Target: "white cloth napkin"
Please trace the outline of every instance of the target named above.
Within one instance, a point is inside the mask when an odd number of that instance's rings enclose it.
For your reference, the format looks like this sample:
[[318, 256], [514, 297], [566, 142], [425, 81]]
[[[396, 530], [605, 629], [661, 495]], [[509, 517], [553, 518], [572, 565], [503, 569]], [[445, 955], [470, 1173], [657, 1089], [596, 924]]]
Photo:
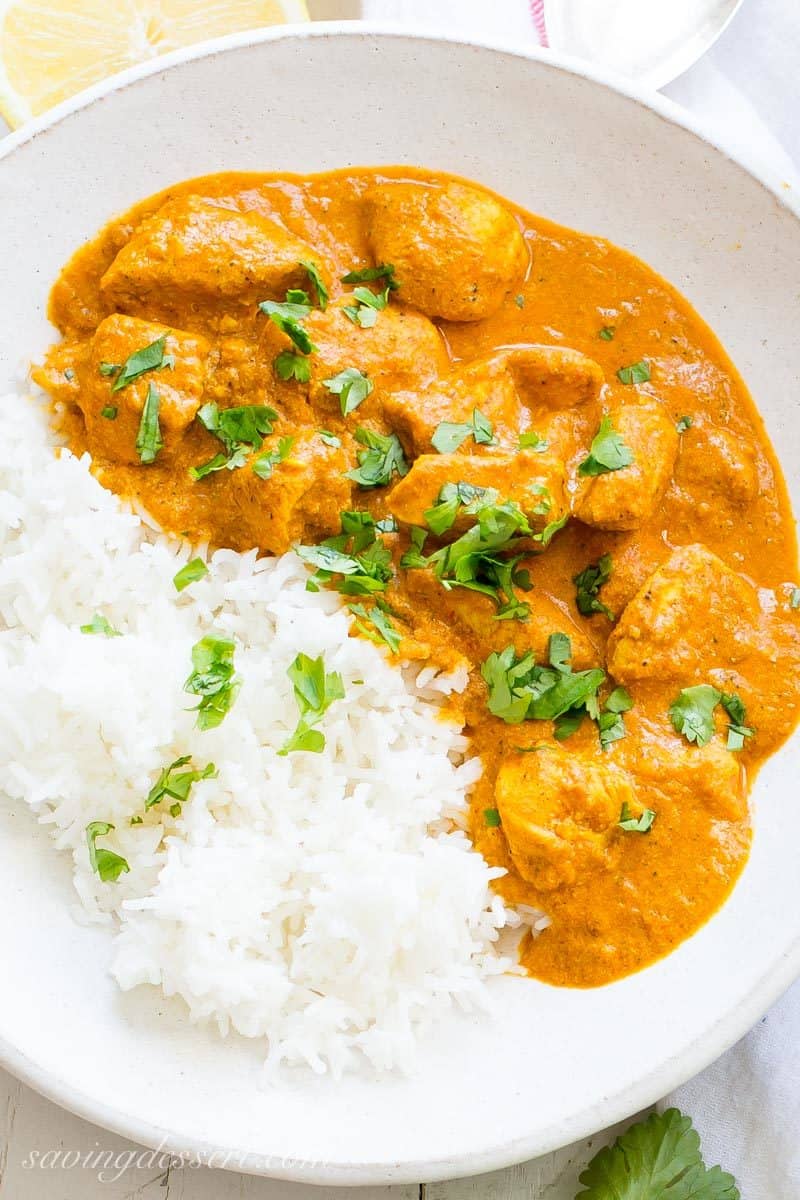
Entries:
[[[800, 986], [799, 982], [742, 1041], [704, 1072], [664, 1100], [691, 1115], [703, 1139], [704, 1154], [709, 1165], [718, 1163], [737, 1177], [743, 1200], [800, 1200]], [[664, 92], [717, 127], [729, 146], [755, 156], [765, 170], [800, 188], [800, 88], [797, 57], [800, 44], [800, 0], [749, 0], [711, 52]], [[460, 34], [515, 38], [521, 43], [538, 41], [530, 0], [395, 0], [361, 0], [364, 19], [399, 21], [415, 28], [434, 28]], [[551, 4], [570, 0], [545, 0]]]

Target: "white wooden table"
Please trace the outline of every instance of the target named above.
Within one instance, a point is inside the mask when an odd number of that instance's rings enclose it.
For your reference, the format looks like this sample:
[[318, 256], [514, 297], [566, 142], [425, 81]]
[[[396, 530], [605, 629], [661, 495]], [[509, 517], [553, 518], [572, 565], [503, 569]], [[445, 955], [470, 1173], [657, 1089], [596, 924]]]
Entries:
[[[9, 1075], [0, 1070], [0, 1200], [319, 1200], [454, 1200], [574, 1200], [578, 1188], [577, 1177], [584, 1166], [607, 1138], [598, 1137], [518, 1167], [469, 1179], [441, 1183], [355, 1189], [321, 1188], [265, 1180], [224, 1171], [186, 1168], [172, 1169], [135, 1163], [141, 1147], [85, 1122], [46, 1100]], [[87, 1160], [111, 1164], [105, 1170], [78, 1164]]]

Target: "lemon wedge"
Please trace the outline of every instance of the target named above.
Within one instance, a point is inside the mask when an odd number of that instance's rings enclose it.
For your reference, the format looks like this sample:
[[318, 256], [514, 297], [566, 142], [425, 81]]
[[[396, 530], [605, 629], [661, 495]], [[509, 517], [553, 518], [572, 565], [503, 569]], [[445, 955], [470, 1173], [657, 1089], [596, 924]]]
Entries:
[[213, 0], [208, 4], [195, 0], [0, 0], [0, 113], [13, 128], [39, 114], [94, 83], [142, 61], [203, 40], [263, 26], [309, 20], [305, 0]]

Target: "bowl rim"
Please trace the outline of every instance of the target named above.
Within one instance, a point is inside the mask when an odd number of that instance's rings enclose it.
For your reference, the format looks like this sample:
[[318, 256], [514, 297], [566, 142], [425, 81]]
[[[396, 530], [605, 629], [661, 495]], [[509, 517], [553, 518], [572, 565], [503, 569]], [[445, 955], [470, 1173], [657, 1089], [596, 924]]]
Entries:
[[[557, 1127], [455, 1157], [388, 1164], [364, 1161], [341, 1164], [312, 1164], [294, 1159], [242, 1156], [230, 1169], [271, 1178], [329, 1187], [417, 1183], [478, 1175], [536, 1158], [610, 1127], [651, 1105], [704, 1069], [744, 1036], [800, 975], [800, 935], [753, 987], [742, 1005], [719, 1018], [709, 1030], [632, 1087], [627, 1086], [582, 1109]], [[394, 22], [330, 21], [272, 26], [205, 41], [141, 63], [85, 89], [9, 135], [0, 144], [0, 163], [53, 127], [99, 101], [142, 80], [193, 61], [280, 40], [337, 37], [399, 39], [466, 46], [541, 63], [611, 89], [694, 136], [755, 179], [771, 198], [800, 222], [800, 200], [778, 170], [769, 168], [756, 154], [751, 156], [731, 147], [703, 120], [673, 101], [604, 68], [534, 44], [524, 48], [504, 38], [458, 36], [436, 29], [416, 31]], [[189, 1142], [131, 1113], [98, 1102], [62, 1078], [56, 1078], [0, 1036], [0, 1066], [40, 1094], [79, 1117], [141, 1145], [165, 1154], [220, 1166], [220, 1159], [241, 1153], [206, 1140]]]

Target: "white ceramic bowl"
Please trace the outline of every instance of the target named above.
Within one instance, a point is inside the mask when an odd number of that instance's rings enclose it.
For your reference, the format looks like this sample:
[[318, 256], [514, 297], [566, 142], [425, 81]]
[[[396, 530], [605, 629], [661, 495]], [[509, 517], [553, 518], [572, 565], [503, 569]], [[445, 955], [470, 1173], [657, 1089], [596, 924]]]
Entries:
[[[756, 398], [800, 504], [797, 337], [800, 320], [800, 225], [786, 195], [755, 178], [663, 99], [644, 99], [576, 64], [536, 54], [361, 28], [324, 26], [271, 31], [196, 50], [121, 76], [14, 139], [0, 155], [0, 391], [13, 384], [23, 358], [41, 350], [52, 336], [44, 315], [48, 287], [68, 254], [113, 214], [145, 195], [185, 177], [230, 168], [312, 171], [351, 164], [412, 163], [459, 172], [558, 222], [603, 235], [639, 254], [687, 295], [724, 341]], [[490, 1020], [456, 1018], [429, 1047], [421, 1073], [410, 1079], [299, 1080], [280, 1090], [259, 1089], [259, 1046], [191, 1029], [179, 1010], [142, 991], [123, 998], [105, 975], [109, 937], [73, 924], [68, 869], [26, 813], [0, 806], [0, 956], [0, 1062], [56, 1101], [137, 1141], [182, 1150], [220, 1151], [238, 1169], [326, 1184], [412, 1181], [485, 1171], [539, 1154], [629, 1115], [696, 1072], [741, 1036], [800, 971], [799, 825], [797, 816], [800, 741], [797, 737], [763, 769], [755, 792], [756, 832], [751, 860], [731, 899], [716, 917], [668, 959], [632, 977], [599, 990], [569, 991], [509, 977], [496, 986], [497, 1014]]]

